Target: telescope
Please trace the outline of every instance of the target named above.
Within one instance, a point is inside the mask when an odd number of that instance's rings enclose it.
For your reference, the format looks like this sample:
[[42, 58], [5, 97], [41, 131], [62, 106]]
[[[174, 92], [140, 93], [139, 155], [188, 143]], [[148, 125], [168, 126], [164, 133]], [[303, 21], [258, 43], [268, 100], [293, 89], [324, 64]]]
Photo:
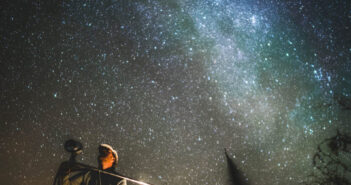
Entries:
[[65, 184], [74, 185], [81, 185], [83, 180], [82, 180], [84, 175], [90, 171], [93, 171], [104, 174], [114, 177], [118, 178], [141, 185], [153, 185], [143, 182], [118, 174], [108, 172], [95, 167], [80, 163], [76, 162], [76, 156], [82, 153], [83, 149], [83, 145], [79, 142], [72, 139], [65, 141], [64, 147], [67, 152], [71, 153], [70, 157], [71, 158], [67, 161], [62, 162], [59, 168], [55, 177], [53, 185], [67, 185]]

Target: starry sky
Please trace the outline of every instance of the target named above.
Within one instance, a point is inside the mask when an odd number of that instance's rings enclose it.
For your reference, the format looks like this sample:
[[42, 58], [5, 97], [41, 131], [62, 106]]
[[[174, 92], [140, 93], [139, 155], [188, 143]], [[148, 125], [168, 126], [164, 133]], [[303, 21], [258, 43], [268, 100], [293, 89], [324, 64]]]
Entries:
[[228, 184], [227, 164], [224, 153], [225, 147], [236, 164], [245, 175], [250, 185], [302, 184], [313, 171], [312, 157], [319, 142], [336, 134], [337, 129], [351, 135], [350, 121], [351, 113], [351, 2], [346, 0], [319, 1], [239, 0], [145, 0], [141, 1], [123, 0], [63, 0], [57, 1], [23, 0], [2, 2], [0, 18], [0, 63], [1, 86], [0, 97], [0, 178], [3, 185], [44, 185], [51, 184], [60, 163], [70, 158], [62, 146], [67, 139], [78, 139], [84, 146], [84, 153], [78, 157], [79, 162], [96, 166], [97, 148], [100, 143], [108, 143], [118, 151], [120, 160], [116, 171], [131, 177], [154, 184], [219, 184]]

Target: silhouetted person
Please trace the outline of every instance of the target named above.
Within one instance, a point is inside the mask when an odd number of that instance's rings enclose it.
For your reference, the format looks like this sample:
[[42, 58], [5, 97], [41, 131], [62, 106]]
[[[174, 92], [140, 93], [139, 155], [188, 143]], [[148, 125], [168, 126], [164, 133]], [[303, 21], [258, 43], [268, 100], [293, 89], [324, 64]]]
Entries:
[[75, 156], [81, 152], [81, 147], [76, 149], [75, 145], [76, 143], [81, 144], [70, 139], [66, 144], [74, 146], [67, 150], [70, 146], [66, 147], [65, 145], [66, 150], [72, 153], [70, 161], [66, 161], [61, 164], [54, 181], [54, 185], [125, 185], [127, 184], [125, 179], [114, 176], [113, 175], [120, 175], [115, 172], [115, 168], [118, 162], [118, 155], [116, 151], [110, 146], [106, 144], [101, 144], [98, 149], [99, 153], [98, 158], [98, 169], [93, 167], [82, 164], [75, 161]]
[[75, 157], [80, 154], [82, 153], [82, 149], [83, 147], [81, 143], [71, 139], [65, 142], [64, 146], [66, 151], [71, 153], [71, 158], [67, 161], [62, 162], [58, 170], [53, 184], [56, 185], [81, 185], [84, 180], [85, 176], [89, 170], [86, 165], [79, 163], [77, 163]]

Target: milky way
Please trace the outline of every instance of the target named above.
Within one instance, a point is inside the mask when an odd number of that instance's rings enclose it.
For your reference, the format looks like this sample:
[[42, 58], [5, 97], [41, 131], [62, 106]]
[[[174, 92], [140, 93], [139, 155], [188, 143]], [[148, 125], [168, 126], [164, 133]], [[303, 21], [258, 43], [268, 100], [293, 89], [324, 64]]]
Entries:
[[49, 2], [37, 0], [18, 2], [5, 2], [1, 9], [1, 43], [1, 66], [0, 179], [4, 185], [51, 184], [60, 163], [69, 158], [69, 154], [63, 150], [63, 143], [68, 139], [78, 139], [84, 146], [84, 153], [78, 157], [80, 162], [96, 166], [97, 144], [108, 143], [118, 150], [119, 156], [117, 171], [133, 178], [155, 184], [228, 184], [227, 164], [224, 153], [225, 148], [251, 185], [298, 184], [306, 181], [313, 171], [312, 158], [318, 144], [340, 130], [346, 134], [351, 134], [351, 129], [349, 125], [351, 105], [351, 4], [347, 1], [310, 2], [298, 1], [285, 2], [273, 1], [186, 1], [126, 1], [122, 0], [96, 1], [66, 1]]

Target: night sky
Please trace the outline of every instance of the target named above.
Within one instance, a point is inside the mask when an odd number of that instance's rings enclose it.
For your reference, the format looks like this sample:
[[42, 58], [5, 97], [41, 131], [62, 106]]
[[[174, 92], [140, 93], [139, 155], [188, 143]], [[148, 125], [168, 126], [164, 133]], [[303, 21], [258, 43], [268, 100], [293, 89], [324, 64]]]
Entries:
[[100, 143], [108, 143], [119, 152], [118, 172], [148, 183], [174, 185], [183, 184], [200, 185], [204, 184], [217, 185], [228, 184], [227, 164], [224, 152], [225, 147], [236, 164], [245, 175], [250, 185], [301, 184], [313, 172], [312, 157], [318, 144], [327, 138], [335, 135], [337, 130], [351, 135], [351, 4], [350, 0], [315, 1], [241, 0], [188, 0], [148, 1], [120, 0], [92, 1], [61, 0], [57, 1], [24, 0], [1, 2], [0, 27], [0, 83], [0, 180], [2, 185], [47, 185], [52, 183], [60, 163], [68, 159], [70, 154], [64, 150], [63, 143], [69, 139], [76, 139], [83, 143], [84, 151], [77, 161], [97, 167], [97, 148]]

